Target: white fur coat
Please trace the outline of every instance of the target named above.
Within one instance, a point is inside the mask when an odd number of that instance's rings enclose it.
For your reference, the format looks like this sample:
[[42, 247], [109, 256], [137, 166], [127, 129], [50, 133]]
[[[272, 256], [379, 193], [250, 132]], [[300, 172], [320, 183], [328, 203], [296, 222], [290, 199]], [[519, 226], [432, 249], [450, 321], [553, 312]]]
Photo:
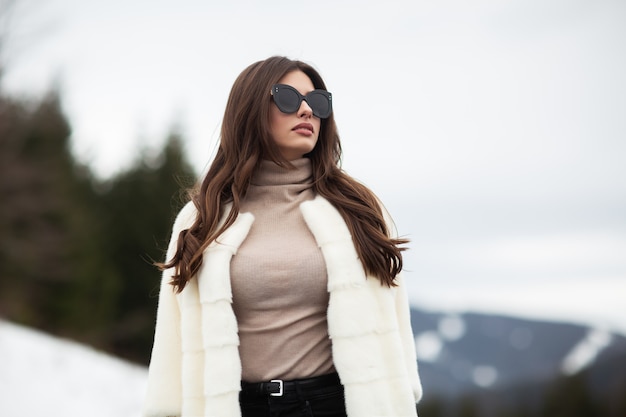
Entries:
[[[415, 405], [422, 393], [417, 367], [407, 296], [401, 276], [397, 277], [398, 286], [393, 288], [383, 287], [378, 279], [366, 276], [359, 260], [347, 227], [340, 214], [327, 200], [319, 196], [300, 205], [305, 220], [322, 251], [328, 273], [328, 289], [330, 296], [328, 310], [328, 328], [332, 344], [333, 360], [345, 390], [346, 409], [349, 417], [386, 416], [416, 416]], [[237, 322], [231, 304], [230, 261], [245, 238], [254, 220], [250, 213], [242, 213], [225, 233], [205, 251], [202, 266], [195, 279], [191, 280], [180, 294], [175, 294], [170, 283], [172, 270], [165, 271], [162, 279], [153, 351], [149, 371], [148, 388], [144, 413], [145, 417], [228, 417], [241, 415], [238, 399], [240, 388], [241, 364], [238, 352]], [[196, 208], [190, 202], [177, 217], [167, 255], [170, 260], [176, 247], [176, 240], [180, 231], [190, 227], [196, 215]]]

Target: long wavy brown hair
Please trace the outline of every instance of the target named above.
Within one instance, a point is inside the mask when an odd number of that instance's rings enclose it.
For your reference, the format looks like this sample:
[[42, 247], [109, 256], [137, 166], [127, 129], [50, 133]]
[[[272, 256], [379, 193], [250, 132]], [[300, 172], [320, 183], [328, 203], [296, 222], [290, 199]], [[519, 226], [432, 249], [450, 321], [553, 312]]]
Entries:
[[[235, 81], [228, 99], [222, 124], [220, 142], [216, 155], [201, 183], [190, 192], [190, 196], [197, 210], [197, 216], [191, 227], [180, 232], [175, 253], [172, 259], [157, 265], [162, 269], [175, 268], [171, 282], [177, 292], [182, 291], [188, 281], [196, 274], [203, 262], [203, 251], [229, 227], [233, 224], [239, 212], [240, 202], [245, 195], [253, 174], [263, 159], [270, 160], [282, 166], [294, 168], [289, 162], [282, 157], [270, 134], [270, 106], [274, 105], [270, 93], [271, 87], [287, 74], [293, 71], [302, 71], [310, 78], [315, 88], [327, 90], [325, 84], [319, 73], [308, 64], [283, 57], [272, 57], [255, 63], [244, 70]], [[351, 232], [356, 250], [365, 270], [380, 280], [382, 285], [395, 286], [395, 278], [402, 268], [402, 247], [408, 240], [391, 237], [379, 201], [369, 189], [345, 173], [340, 167], [342, 150], [333, 114], [328, 119], [322, 119], [318, 141], [313, 150], [304, 156], [311, 159], [313, 174], [313, 188], [316, 193], [326, 198], [341, 214]]]

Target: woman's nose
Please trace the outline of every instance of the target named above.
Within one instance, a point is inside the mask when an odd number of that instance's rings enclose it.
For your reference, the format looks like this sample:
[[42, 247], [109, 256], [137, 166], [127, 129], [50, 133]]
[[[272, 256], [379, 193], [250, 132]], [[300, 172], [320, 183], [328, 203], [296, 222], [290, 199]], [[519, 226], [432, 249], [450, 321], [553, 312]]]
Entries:
[[302, 100], [300, 107], [298, 111], [298, 116], [301, 117], [311, 117], [313, 113], [311, 108], [306, 101], [307, 100]]

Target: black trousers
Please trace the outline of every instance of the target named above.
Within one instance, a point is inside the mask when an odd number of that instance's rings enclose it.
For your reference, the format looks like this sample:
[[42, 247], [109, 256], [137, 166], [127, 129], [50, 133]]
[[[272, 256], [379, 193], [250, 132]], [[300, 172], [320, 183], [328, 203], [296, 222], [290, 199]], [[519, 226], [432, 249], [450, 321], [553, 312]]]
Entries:
[[242, 417], [346, 417], [344, 391], [336, 374], [331, 374], [324, 376], [301, 380], [258, 383], [242, 383], [242, 390], [239, 397], [242, 414]]

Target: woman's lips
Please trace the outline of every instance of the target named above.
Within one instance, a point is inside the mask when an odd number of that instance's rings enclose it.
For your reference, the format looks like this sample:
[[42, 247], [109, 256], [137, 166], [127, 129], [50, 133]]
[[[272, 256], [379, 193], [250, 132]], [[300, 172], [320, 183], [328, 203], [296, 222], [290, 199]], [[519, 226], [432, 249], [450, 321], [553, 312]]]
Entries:
[[302, 134], [308, 136], [313, 135], [314, 131], [313, 125], [309, 123], [302, 123], [297, 125], [291, 130], [296, 132], [297, 133]]

